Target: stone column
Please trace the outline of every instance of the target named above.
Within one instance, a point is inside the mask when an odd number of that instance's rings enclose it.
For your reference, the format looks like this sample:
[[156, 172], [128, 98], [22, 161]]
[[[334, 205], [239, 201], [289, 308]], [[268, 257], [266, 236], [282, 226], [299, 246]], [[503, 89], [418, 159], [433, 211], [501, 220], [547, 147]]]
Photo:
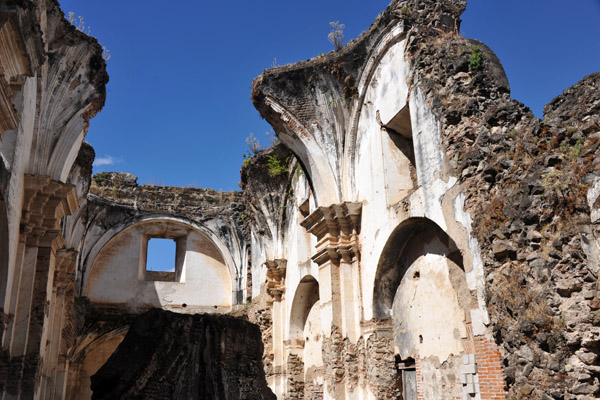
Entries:
[[[39, 397], [47, 379], [40, 361], [45, 356], [46, 342], [52, 336], [51, 325], [49, 321], [50, 309], [49, 305], [54, 303], [54, 281], [57, 250], [62, 247], [64, 242], [60, 230], [59, 220], [79, 207], [75, 187], [42, 176], [26, 175], [24, 179], [24, 196], [18, 252], [14, 271], [8, 284], [11, 288], [9, 311], [9, 325], [3, 339], [3, 347], [9, 351], [10, 361], [10, 369], [5, 398], [33, 398], [35, 393]], [[52, 381], [52, 391], [55, 385]]]
[[68, 369], [68, 357], [67, 353], [73, 342], [72, 326], [75, 322], [73, 313], [74, 301], [75, 277], [77, 252], [71, 249], [62, 248], [56, 252], [56, 264], [54, 274], [52, 295], [50, 312], [47, 314], [45, 322], [47, 337], [42, 339], [42, 365], [41, 369], [43, 378], [41, 384], [41, 398], [63, 399], [65, 395], [66, 376]]
[[342, 354], [346, 339], [355, 344], [360, 336], [361, 304], [359, 241], [361, 210], [362, 205], [358, 203], [345, 202], [327, 207], [319, 207], [300, 224], [318, 239], [312, 260], [319, 265], [319, 298], [321, 309], [321, 324], [324, 340], [324, 359], [325, 367], [324, 396], [332, 396], [336, 399], [353, 398], [352, 394], [346, 392], [343, 382], [346, 373]]
[[285, 392], [285, 378], [283, 373], [285, 369], [284, 336], [285, 320], [285, 306], [283, 302], [285, 298], [285, 281], [287, 260], [283, 259], [267, 260], [264, 265], [267, 267], [267, 292], [268, 296], [267, 305], [272, 309], [272, 330], [274, 382], [271, 384], [275, 392], [278, 396]]

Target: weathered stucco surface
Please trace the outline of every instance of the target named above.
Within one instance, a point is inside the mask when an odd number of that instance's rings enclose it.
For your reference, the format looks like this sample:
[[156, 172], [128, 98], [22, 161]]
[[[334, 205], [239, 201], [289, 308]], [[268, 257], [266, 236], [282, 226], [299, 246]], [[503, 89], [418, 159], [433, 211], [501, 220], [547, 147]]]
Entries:
[[[108, 304], [120, 304], [132, 308], [138, 307], [142, 309], [156, 307], [190, 313], [222, 311], [230, 308], [232, 300], [231, 287], [231, 278], [223, 257], [218, 249], [207, 236], [186, 225], [167, 220], [151, 220], [136, 224], [122, 231], [111, 239], [96, 256], [92, 265], [84, 294], [93, 302]], [[145, 250], [148, 237], [155, 234], [170, 235], [179, 235], [177, 241], [184, 254], [181, 265], [177, 265], [171, 282], [154, 280], [146, 271]]]
[[[272, 398], [263, 381], [279, 399], [588, 399], [600, 397], [600, 300], [598, 296], [600, 196], [600, 73], [589, 75], [548, 104], [540, 121], [523, 104], [511, 99], [509, 83], [496, 56], [483, 44], [458, 35], [465, 0], [394, 0], [367, 31], [338, 51], [292, 65], [265, 70], [253, 83], [252, 101], [282, 142], [255, 154], [241, 169], [242, 191], [225, 193], [212, 190], [138, 185], [134, 175], [123, 173], [90, 174], [95, 151], [83, 141], [88, 122], [103, 106], [107, 77], [98, 43], [70, 26], [54, 0], [43, 3], [21, 2], [0, 4], [0, 296], [1, 316], [0, 389], [3, 398], [80, 399], [94, 397], [136, 396], [178, 398], [201, 394], [214, 398]], [[174, 271], [152, 272], [145, 267], [149, 239], [175, 240]], [[205, 366], [207, 375], [221, 374], [218, 386], [196, 373]], [[199, 313], [231, 313], [253, 324]], [[137, 373], [170, 378], [140, 380]], [[142, 355], [139, 343], [154, 343]]]

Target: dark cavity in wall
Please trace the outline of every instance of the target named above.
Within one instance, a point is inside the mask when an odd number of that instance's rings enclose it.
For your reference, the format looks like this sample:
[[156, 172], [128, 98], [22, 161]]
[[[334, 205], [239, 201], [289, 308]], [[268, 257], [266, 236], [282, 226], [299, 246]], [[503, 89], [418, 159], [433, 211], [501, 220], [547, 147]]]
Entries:
[[246, 321], [223, 315], [183, 315], [157, 309], [153, 309], [135, 319], [126, 337], [106, 363], [92, 378], [93, 399], [189, 399], [224, 400], [245, 399], [274, 400], [275, 396], [267, 386], [262, 361], [263, 347], [259, 327]]

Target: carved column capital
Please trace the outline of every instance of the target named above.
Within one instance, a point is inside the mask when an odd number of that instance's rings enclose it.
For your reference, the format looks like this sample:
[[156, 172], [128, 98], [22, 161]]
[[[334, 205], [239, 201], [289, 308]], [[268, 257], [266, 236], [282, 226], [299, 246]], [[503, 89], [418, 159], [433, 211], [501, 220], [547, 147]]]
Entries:
[[25, 175], [24, 194], [21, 223], [21, 233], [28, 244], [46, 247], [52, 247], [56, 250], [63, 246], [59, 223], [61, 218], [74, 212], [79, 206], [76, 190], [74, 186], [53, 180], [46, 176]]
[[317, 238], [316, 252], [311, 259], [319, 265], [331, 260], [336, 261], [340, 259], [350, 263], [359, 253], [359, 239], [362, 205], [361, 203], [345, 202], [325, 207], [319, 207], [305, 219], [300, 223], [303, 227]]
[[269, 260], [264, 263], [267, 268], [267, 293], [271, 296], [271, 301], [281, 301], [282, 297], [285, 292], [285, 276], [287, 264], [287, 259], [276, 259], [274, 260]]

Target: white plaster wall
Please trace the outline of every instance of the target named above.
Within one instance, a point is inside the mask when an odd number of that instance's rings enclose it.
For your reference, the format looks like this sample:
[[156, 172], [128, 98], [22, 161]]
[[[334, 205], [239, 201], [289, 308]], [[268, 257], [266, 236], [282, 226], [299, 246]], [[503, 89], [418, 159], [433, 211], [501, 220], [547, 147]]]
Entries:
[[255, 231], [252, 229], [251, 236], [251, 262], [252, 284], [253, 289], [252, 294], [253, 299], [260, 295], [261, 286], [266, 280], [266, 268], [264, 264], [266, 260], [266, 252], [265, 247]]
[[451, 354], [458, 355], [463, 352], [462, 338], [466, 337], [466, 331], [463, 323], [464, 317], [464, 312], [459, 305], [457, 294], [450, 281], [449, 272], [446, 258], [436, 254], [427, 254], [420, 257], [410, 266], [397, 290], [393, 305], [394, 330], [396, 353], [400, 355], [402, 359], [414, 358], [419, 359], [435, 356], [442, 362], [446, 361]]
[[[382, 57], [380, 62], [375, 68], [370, 81], [366, 82], [364, 99], [357, 128], [355, 171], [356, 192], [353, 201], [362, 202], [361, 245], [361, 259], [363, 319], [368, 320], [372, 318], [373, 287], [379, 258], [387, 239], [400, 222], [403, 216], [397, 214], [396, 210], [391, 206], [399, 201], [402, 197], [410, 194], [410, 171], [392, 167], [397, 161], [404, 167], [408, 167], [408, 160], [397, 152], [392, 152], [385, 148], [392, 143], [380, 125], [385, 117], [387, 123], [406, 105], [408, 90], [405, 83], [408, 70], [404, 57], [404, 39], [392, 45]], [[394, 203], [389, 203], [388, 198]]]
[[[285, 310], [287, 317], [292, 315], [292, 305], [299, 285], [301, 281], [305, 276], [310, 275], [319, 281], [319, 274], [318, 267], [311, 259], [316, 244], [313, 236], [306, 231], [299, 223], [304, 219], [299, 210], [299, 206], [310, 197], [310, 192], [307, 180], [303, 175], [299, 175], [294, 181], [293, 191], [294, 195], [294, 209], [292, 213], [284, 235], [285, 240], [283, 246], [285, 250], [284, 256], [287, 260], [286, 279], [285, 285], [287, 290], [284, 297], [285, 305]], [[285, 340], [290, 339], [290, 325], [288, 317], [285, 324], [284, 333]]]
[[[22, 211], [24, 183], [24, 172], [29, 161], [31, 150], [36, 111], [37, 89], [37, 76], [27, 78], [23, 87], [18, 112], [21, 117], [17, 132], [16, 144], [10, 149], [4, 149], [5, 142], [2, 143], [3, 148], [1, 153], [12, 153], [12, 165], [7, 165], [10, 169], [10, 180], [7, 191], [8, 195], [5, 199], [7, 210], [9, 244], [8, 277], [7, 282], [12, 282], [15, 278], [15, 265], [19, 236], [20, 221]], [[10, 299], [12, 296], [12, 287], [9, 283], [7, 287], [5, 299]]]
[[[133, 309], [142, 309], [148, 307], [161, 307], [172, 311], [188, 313], [197, 312], [219, 312], [228, 311], [231, 306], [231, 293], [232, 287], [230, 274], [222, 256], [215, 245], [203, 234], [194, 230], [188, 233], [187, 248], [183, 265], [185, 282], [168, 282], [139, 280], [141, 266], [143, 235], [147, 228], [147, 224], [138, 224], [118, 234], [105, 245], [94, 259], [87, 284], [87, 296], [94, 303], [124, 304]], [[181, 306], [185, 303], [186, 307]]]
[[322, 348], [322, 336], [320, 320], [320, 304], [318, 300], [312, 307], [308, 315], [304, 329], [304, 338], [305, 342], [303, 356], [305, 374], [310, 370], [323, 367]]
[[[408, 94], [406, 79], [410, 72], [404, 57], [404, 40], [390, 46], [375, 68], [370, 81], [364, 82], [365, 94], [357, 126], [355, 173], [356, 191], [352, 200], [362, 202], [361, 259], [363, 320], [370, 320], [373, 316], [373, 288], [379, 260], [386, 242], [396, 227], [409, 217], [424, 217], [433, 221], [451, 236], [464, 255], [469, 290], [477, 290], [479, 299], [479, 309], [472, 312], [474, 330], [479, 333], [486, 331], [487, 315], [482, 296], [484, 284], [478, 243], [470, 235], [471, 219], [463, 210], [463, 198], [457, 185], [458, 180], [447, 171], [440, 139], [440, 123], [427, 104], [424, 92], [418, 86]], [[412, 129], [412, 137], [418, 186], [411, 190], [410, 173], [405, 169], [410, 163], [401, 152], [390, 150], [391, 141], [381, 127], [407, 105], [407, 95]]]

